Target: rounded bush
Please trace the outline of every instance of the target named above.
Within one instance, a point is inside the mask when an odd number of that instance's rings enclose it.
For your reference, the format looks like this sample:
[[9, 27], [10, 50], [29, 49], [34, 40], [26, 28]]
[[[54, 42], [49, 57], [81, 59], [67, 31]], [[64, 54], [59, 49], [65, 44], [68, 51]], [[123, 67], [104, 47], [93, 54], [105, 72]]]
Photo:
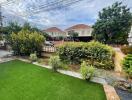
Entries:
[[94, 69], [95, 70], [93, 66], [89, 65], [88, 67], [85, 61], [83, 61], [83, 63], [81, 65], [80, 71], [82, 75], [83, 79], [89, 80], [93, 77], [94, 73]]
[[61, 65], [61, 64], [59, 56], [51, 56], [49, 60], [49, 64], [51, 65], [53, 71], [57, 71], [57, 70]]

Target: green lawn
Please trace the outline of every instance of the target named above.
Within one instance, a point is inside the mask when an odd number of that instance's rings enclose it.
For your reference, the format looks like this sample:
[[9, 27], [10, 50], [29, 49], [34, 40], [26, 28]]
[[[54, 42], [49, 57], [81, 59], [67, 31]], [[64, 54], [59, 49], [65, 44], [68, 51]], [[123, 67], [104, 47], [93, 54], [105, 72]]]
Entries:
[[102, 85], [89, 82], [75, 78], [65, 75], [57, 73], [52, 72], [51, 70], [39, 67], [38, 66], [23, 62], [21, 61], [16, 60], [0, 64], [0, 100], [106, 100], [106, 98]]

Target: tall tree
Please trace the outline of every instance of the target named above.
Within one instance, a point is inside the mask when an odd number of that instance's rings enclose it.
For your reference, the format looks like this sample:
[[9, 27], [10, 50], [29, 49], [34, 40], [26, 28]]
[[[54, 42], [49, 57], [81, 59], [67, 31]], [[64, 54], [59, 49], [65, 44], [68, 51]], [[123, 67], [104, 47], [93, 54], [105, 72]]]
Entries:
[[10, 22], [8, 26], [6, 27], [5, 28], [6, 33], [5, 31], [5, 33], [11, 34], [12, 32], [17, 33], [23, 28], [16, 22]]
[[129, 8], [126, 6], [122, 5], [122, 2], [117, 2], [113, 4], [113, 5], [103, 9], [100, 13], [99, 11], [99, 17], [97, 21], [93, 27], [94, 28], [93, 35], [95, 39], [99, 41], [104, 43], [119, 44], [126, 44], [127, 42], [128, 34], [130, 31], [130, 30], [132, 23], [132, 15]]

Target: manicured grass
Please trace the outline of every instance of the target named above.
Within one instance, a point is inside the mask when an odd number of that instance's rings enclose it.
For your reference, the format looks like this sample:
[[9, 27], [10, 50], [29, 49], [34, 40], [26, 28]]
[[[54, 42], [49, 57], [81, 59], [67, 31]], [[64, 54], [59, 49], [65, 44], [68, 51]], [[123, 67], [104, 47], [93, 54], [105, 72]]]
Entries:
[[21, 61], [15, 60], [9, 62], [0, 64], [0, 100], [106, 100], [106, 98], [102, 85], [94, 83], [88, 82], [75, 78], [65, 75], [59, 73], [55, 73], [48, 69], [43, 68], [38, 66], [23, 62]]

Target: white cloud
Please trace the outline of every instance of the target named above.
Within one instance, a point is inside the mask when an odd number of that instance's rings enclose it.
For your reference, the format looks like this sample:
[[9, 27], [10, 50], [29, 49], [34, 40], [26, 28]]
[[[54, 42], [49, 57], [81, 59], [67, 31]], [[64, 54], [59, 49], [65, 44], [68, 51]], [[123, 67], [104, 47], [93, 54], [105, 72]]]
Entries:
[[[90, 24], [90, 25], [94, 23], [98, 17], [98, 12], [103, 8], [113, 4], [114, 2], [119, 1], [123, 1], [123, 4], [128, 5], [126, 6], [131, 7], [132, 3], [132, 0], [80, 0], [80, 2], [73, 5], [67, 8], [62, 9], [58, 10], [55, 10], [47, 12], [41, 11], [43, 12], [36, 14], [31, 15], [33, 16], [28, 16], [28, 12], [27, 8], [31, 7], [31, 6], [37, 9], [38, 7], [39, 6], [46, 3], [49, 0], [18, 0], [22, 2], [17, 2], [10, 5], [5, 6], [4, 8], [8, 14], [10, 12], [15, 16], [15, 21], [16, 19], [17, 21], [17, 17], [16, 16], [19, 16], [19, 20], [20, 22], [24, 21], [22, 19], [27, 20], [31, 23], [36, 26], [40, 26], [38, 27], [42, 28], [54, 26], [58, 26], [62, 28], [66, 28], [66, 27], [71, 25], [74, 24], [81, 23]], [[14, 19], [11, 18], [11, 20], [14, 20]], [[11, 9], [13, 11], [10, 11]], [[51, 0], [54, 1], [56, 0]], [[20, 20], [21, 18], [21, 21]]]

